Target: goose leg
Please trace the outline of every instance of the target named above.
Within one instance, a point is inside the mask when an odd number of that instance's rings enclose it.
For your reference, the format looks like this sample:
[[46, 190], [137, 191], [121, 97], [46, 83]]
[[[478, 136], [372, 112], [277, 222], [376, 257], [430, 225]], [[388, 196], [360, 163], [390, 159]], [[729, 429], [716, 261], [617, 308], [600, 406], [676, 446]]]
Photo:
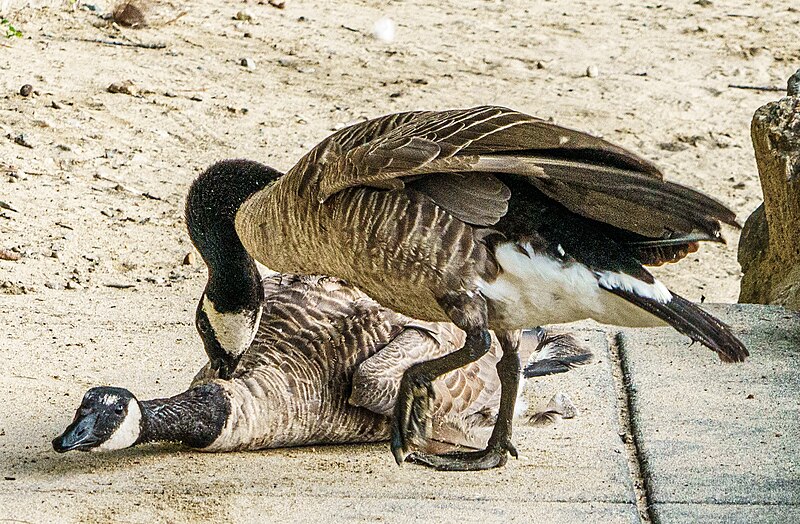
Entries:
[[497, 420], [485, 450], [478, 451], [452, 452], [438, 455], [421, 453], [413, 453], [407, 459], [412, 462], [423, 464], [436, 469], [453, 471], [480, 470], [503, 466], [507, 460], [506, 452], [515, 458], [519, 457], [517, 451], [511, 442], [512, 432], [512, 425], [520, 374], [520, 363], [518, 353], [521, 331], [505, 331], [496, 333], [504, 353], [496, 366], [501, 383], [501, 397]]
[[441, 375], [475, 361], [488, 352], [491, 345], [491, 338], [488, 328], [488, 316], [486, 301], [479, 293], [453, 292], [443, 296], [438, 301], [444, 311], [458, 327], [465, 331], [466, 339], [462, 348], [444, 356], [416, 364], [406, 370], [400, 383], [391, 426], [392, 433], [391, 448], [398, 465], [405, 461], [411, 447], [417, 447], [429, 438], [432, 428], [431, 415], [434, 394], [431, 382]]

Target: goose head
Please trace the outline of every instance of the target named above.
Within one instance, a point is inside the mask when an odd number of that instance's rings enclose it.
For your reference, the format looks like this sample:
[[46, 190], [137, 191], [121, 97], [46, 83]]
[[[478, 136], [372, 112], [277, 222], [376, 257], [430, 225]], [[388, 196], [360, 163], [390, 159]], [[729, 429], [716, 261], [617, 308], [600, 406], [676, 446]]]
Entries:
[[139, 402], [130, 391], [122, 388], [104, 386], [92, 388], [85, 394], [72, 422], [63, 433], [52, 441], [54, 450], [61, 453], [73, 450], [88, 451], [105, 451], [121, 449], [133, 446], [138, 440], [141, 433], [142, 411]]
[[223, 380], [231, 378], [242, 356], [252, 343], [259, 325], [264, 294], [260, 276], [254, 260], [244, 247], [235, 228], [236, 215], [240, 207], [249, 197], [278, 180], [283, 174], [266, 166], [241, 160], [229, 160], [214, 164], [196, 179], [189, 190], [186, 203], [186, 219], [190, 238], [208, 267], [208, 282], [197, 308], [196, 325], [212, 367]]

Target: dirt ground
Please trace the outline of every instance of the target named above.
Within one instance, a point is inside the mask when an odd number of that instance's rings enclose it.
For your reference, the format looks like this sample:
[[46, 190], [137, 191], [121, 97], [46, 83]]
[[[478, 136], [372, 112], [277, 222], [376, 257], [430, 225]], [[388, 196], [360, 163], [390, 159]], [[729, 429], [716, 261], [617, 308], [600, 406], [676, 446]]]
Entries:
[[[192, 179], [214, 160], [237, 157], [254, 158], [284, 170], [329, 132], [354, 121], [396, 111], [500, 104], [601, 135], [655, 160], [670, 179], [701, 189], [733, 207], [742, 223], [762, 198], [749, 135], [749, 119], [759, 106], [782, 95], [778, 92], [734, 88], [730, 85], [779, 86], [800, 66], [800, 9], [791, 2], [724, 0], [647, 3], [612, 0], [478, 1], [330, 2], [287, 1], [283, 10], [265, 2], [196, 1], [152, 4], [148, 28], [118, 28], [103, 18], [113, 5], [103, 0], [92, 2], [2, 2], [3, 14], [23, 36], [0, 39], [0, 245], [19, 260], [0, 260], [0, 396], [4, 411], [25, 415], [24, 405], [38, 406], [49, 387], [72, 395], [49, 397], [35, 447], [42, 453], [67, 420], [86, 386], [104, 383], [135, 386], [148, 392], [183, 387], [203, 358], [193, 327], [193, 311], [206, 276], [199, 258], [185, 260], [192, 249], [183, 225], [183, 198]], [[706, 246], [679, 264], [656, 271], [671, 288], [693, 300], [732, 302], [738, 296], [737, 231], [727, 228], [728, 245]], [[90, 312], [94, 327], [72, 326], [69, 338], [51, 327], [52, 338], [28, 338], [25, 322], [38, 322], [47, 330], [49, 304], [60, 321], [69, 323], [71, 311]], [[373, 37], [373, 24], [384, 16], [396, 22], [396, 37], [389, 42]], [[22, 449], [11, 439], [13, 419], [0, 413], [0, 449]], [[160, 384], [135, 384], [139, 368], [164, 365]], [[173, 362], [161, 352], [176, 341], [160, 335], [167, 327], [181, 348]], [[132, 81], [125, 94], [108, 92], [110, 84]], [[104, 361], [102, 351], [109, 345], [121, 348]], [[19, 312], [20, 300], [36, 305], [35, 310]], [[24, 83], [33, 86], [29, 97], [18, 94]], [[131, 324], [130, 307], [136, 307], [137, 323]], [[194, 455], [194, 465], [207, 459]]]

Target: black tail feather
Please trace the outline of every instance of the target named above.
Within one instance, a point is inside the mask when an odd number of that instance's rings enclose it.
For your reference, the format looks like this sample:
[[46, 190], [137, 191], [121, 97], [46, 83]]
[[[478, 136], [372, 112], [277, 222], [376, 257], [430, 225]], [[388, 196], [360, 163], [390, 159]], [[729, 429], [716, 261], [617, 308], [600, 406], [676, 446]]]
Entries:
[[681, 333], [717, 352], [721, 360], [725, 362], [742, 362], [749, 354], [742, 342], [732, 333], [729, 326], [720, 320], [706, 312], [690, 301], [672, 292], [672, 300], [664, 303], [640, 296], [634, 293], [618, 289], [606, 289], [621, 297], [663, 320]]
[[537, 377], [567, 372], [577, 366], [589, 362], [593, 357], [591, 350], [579, 343], [572, 334], [564, 333], [558, 334], [541, 327], [538, 327], [530, 331], [525, 331], [523, 335], [523, 341], [527, 341], [526, 337], [530, 335], [532, 339], [537, 340], [536, 357], [534, 361], [527, 364], [523, 371], [524, 378]]
[[586, 363], [591, 360], [593, 354], [582, 354], [578, 355], [574, 355], [549, 358], [533, 361], [524, 368], [523, 374], [525, 378], [539, 377], [549, 375], [567, 372], [577, 366]]

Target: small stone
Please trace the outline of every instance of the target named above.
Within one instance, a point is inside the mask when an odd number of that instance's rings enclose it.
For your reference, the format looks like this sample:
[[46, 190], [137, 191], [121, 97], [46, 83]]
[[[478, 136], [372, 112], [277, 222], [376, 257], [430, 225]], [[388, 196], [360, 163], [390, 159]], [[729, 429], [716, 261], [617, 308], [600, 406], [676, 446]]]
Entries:
[[251, 21], [254, 19], [253, 18], [252, 14], [247, 11], [238, 11], [234, 17], [235, 20], [242, 21]]
[[122, 2], [118, 2], [112, 13], [112, 20], [121, 26], [135, 28], [146, 26], [145, 10], [145, 6], [143, 2], [126, 1]]
[[15, 261], [19, 260], [22, 256], [20, 254], [9, 249], [0, 248], [0, 260]]
[[252, 36], [253, 36], [251, 32], [244, 32], [243, 37], [246, 38], [252, 38]]
[[27, 97], [31, 95], [33, 91], [33, 88], [31, 84], [25, 84], [20, 88], [19, 93], [22, 97]]
[[56, 109], [62, 109], [63, 107], [61, 104], [56, 101], [51, 101], [51, 105], [50, 103], [51, 108]]
[[255, 62], [252, 58], [246, 57], [248, 58], [242, 58], [240, 61], [240, 65], [250, 70], [254, 70], [256, 68], [256, 64]]
[[372, 29], [372, 35], [376, 39], [386, 43], [390, 43], [394, 41], [396, 34], [396, 24], [391, 18], [383, 17], [375, 22]]
[[66, 285], [66, 289], [71, 290], [81, 289], [83, 286], [79, 283], [72, 280], [68, 281]]
[[536, 64], [536, 69], [542, 70], [547, 68], [545, 67], [547, 67], [545, 63], [541, 61], [537, 61]]
[[196, 262], [196, 256], [194, 252], [188, 252], [185, 256], [182, 263], [183, 265], [194, 266]]
[[278, 64], [284, 67], [294, 67], [298, 65], [299, 61], [297, 58], [289, 56], [281, 57], [277, 60]]
[[585, 76], [591, 78], [595, 78], [599, 76], [599, 70], [597, 66], [595, 65], [591, 65], [586, 68]]
[[62, 290], [65, 288], [62, 284], [51, 281], [47, 281], [44, 285], [48, 288], [50, 289], [57, 290]]
[[24, 134], [20, 134], [14, 137], [14, 142], [19, 145], [25, 147], [30, 148], [34, 148], [34, 145], [29, 141], [28, 137]]
[[268, 2], [270, 6], [274, 7], [278, 9], [284, 9], [285, 7], [285, 1], [283, 0], [269, 0]]
[[116, 82], [109, 85], [107, 89], [108, 93], [122, 94], [126, 94], [132, 96], [138, 96], [140, 92], [139, 88], [135, 85], [133, 81], [129, 80], [125, 80], [121, 82]]

